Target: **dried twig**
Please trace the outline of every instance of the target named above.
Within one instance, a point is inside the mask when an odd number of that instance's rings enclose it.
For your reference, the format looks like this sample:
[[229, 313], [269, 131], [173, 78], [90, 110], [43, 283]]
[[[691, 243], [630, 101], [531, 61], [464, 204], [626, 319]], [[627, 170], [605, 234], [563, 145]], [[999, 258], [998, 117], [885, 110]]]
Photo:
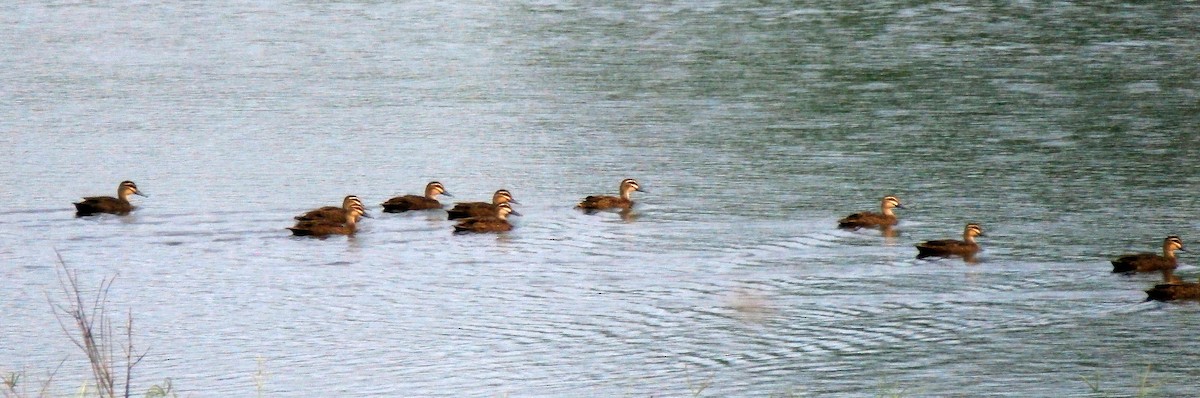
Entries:
[[[67, 267], [60, 253], [56, 253], [62, 270], [58, 277], [62, 290], [72, 302], [68, 306], [56, 305], [48, 298], [52, 307], [57, 309], [55, 316], [61, 328], [71, 341], [87, 355], [92, 371], [96, 387], [101, 398], [118, 398], [113, 366], [115, 348], [111, 341], [114, 331], [106, 311], [109, 291], [116, 277], [102, 279], [96, 296], [92, 301], [90, 310], [85, 309], [77, 273]], [[135, 354], [132, 335], [133, 323], [131, 310], [126, 321], [125, 367], [123, 397], [130, 397], [132, 370], [145, 357], [146, 353]], [[68, 328], [63, 315], [72, 321], [79, 334], [75, 336]]]

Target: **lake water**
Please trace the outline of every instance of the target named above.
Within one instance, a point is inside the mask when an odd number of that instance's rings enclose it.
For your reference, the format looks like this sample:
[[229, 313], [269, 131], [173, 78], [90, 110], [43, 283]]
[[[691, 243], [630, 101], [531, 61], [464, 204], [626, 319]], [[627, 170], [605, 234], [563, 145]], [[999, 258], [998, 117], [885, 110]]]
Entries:
[[[135, 344], [149, 353], [134, 371], [135, 396], [167, 377], [188, 397], [443, 396], [982, 396], [1193, 395], [1196, 388], [1200, 304], [1142, 302], [1158, 275], [1112, 276], [1108, 259], [1128, 251], [1158, 251], [1165, 235], [1176, 234], [1195, 247], [1200, 176], [1200, 9], [1196, 5], [1017, 2], [981, 7], [934, 2], [811, 3], [732, 1], [656, 2], [611, 6], [568, 1], [457, 2], [148, 2], [115, 5], [104, 2], [18, 2], [0, 6], [0, 203], [0, 372], [25, 371], [32, 386], [66, 359], [53, 384], [56, 394], [71, 395], [89, 375], [84, 357], [61, 330], [46, 299], [62, 305], [56, 251], [92, 292], [104, 277], [115, 277], [107, 306], [115, 317], [133, 313]], [[453, 235], [443, 212], [382, 214], [377, 204], [397, 194], [419, 193], [428, 180], [442, 181], [457, 200], [487, 200], [495, 189], [508, 188], [520, 202], [515, 231], [499, 235]], [[337, 205], [347, 193], [360, 195], [376, 218], [364, 220], [357, 235], [320, 240], [289, 237], [290, 217], [317, 206]], [[914, 260], [919, 240], [959, 237], [965, 222], [979, 222], [987, 233], [979, 263]], [[887, 193], [904, 200], [898, 237], [835, 229], [838, 217], [877, 207]], [[147, 192], [133, 215], [75, 218], [71, 204], [81, 196], [110, 195], [127, 178]], [[622, 178], [638, 178], [644, 190], [631, 217], [580, 214], [571, 206], [587, 194], [614, 194]], [[1195, 254], [1182, 253], [1181, 277], [1197, 278]]]

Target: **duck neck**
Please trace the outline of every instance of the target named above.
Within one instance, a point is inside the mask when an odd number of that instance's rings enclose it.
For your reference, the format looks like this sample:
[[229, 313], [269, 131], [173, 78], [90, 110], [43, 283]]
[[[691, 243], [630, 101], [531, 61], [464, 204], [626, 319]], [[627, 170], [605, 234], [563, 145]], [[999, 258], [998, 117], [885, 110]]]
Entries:
[[975, 239], [975, 235], [969, 232], [964, 232], [963, 237], [964, 242], [968, 243], [969, 244], [976, 244]]
[[620, 190], [620, 197], [625, 200], [630, 200], [631, 194], [631, 193], [634, 189], [632, 187], [628, 186], [622, 186]]
[[120, 201], [128, 203], [129, 202], [128, 200], [131, 193], [131, 191], [122, 187], [122, 188], [118, 190], [118, 198]]
[[1163, 251], [1163, 257], [1164, 257], [1170, 260], [1175, 260], [1176, 256], [1175, 255], [1175, 250], [1173, 249], [1169, 246], [1164, 246]]
[[883, 215], [891, 217], [894, 216], [893, 207], [891, 207], [886, 204], [885, 204], [881, 206], [881, 212]]

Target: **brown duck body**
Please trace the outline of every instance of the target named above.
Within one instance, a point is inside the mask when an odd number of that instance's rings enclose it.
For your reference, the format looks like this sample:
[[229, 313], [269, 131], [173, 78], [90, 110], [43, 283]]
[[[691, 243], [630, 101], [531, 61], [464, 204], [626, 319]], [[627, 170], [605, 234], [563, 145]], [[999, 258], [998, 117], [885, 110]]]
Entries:
[[918, 254], [918, 258], [922, 258], [934, 256], [962, 256], [964, 257], [976, 255], [980, 250], [980, 246], [974, 242], [968, 242], [957, 240], [932, 240], [917, 244]]
[[301, 221], [294, 226], [289, 228], [295, 236], [317, 236], [340, 235], [350, 235], [356, 232], [356, 223], [344, 223], [340, 224], [321, 221]]
[[958, 256], [968, 259], [973, 259], [976, 254], [980, 251], [980, 246], [976, 243], [974, 238], [978, 236], [983, 236], [983, 230], [976, 224], [967, 224], [963, 233], [963, 240], [932, 240], [919, 243], [914, 246], [918, 249], [917, 258]]
[[503, 232], [510, 231], [514, 228], [507, 220], [498, 218], [493, 216], [488, 217], [477, 217], [462, 219], [458, 224], [454, 226], [455, 232]]
[[860, 212], [845, 217], [838, 221], [838, 228], [854, 229], [892, 226], [898, 223], [898, 218], [894, 215], [871, 212]]
[[1175, 269], [1177, 266], [1177, 259], [1173, 256], [1168, 258], [1154, 253], [1140, 253], [1125, 255], [1111, 261], [1113, 268], [1113, 273], [1123, 273], [1146, 272], [1160, 271], [1166, 269]]
[[447, 211], [448, 215], [448, 219], [452, 220], [457, 219], [462, 219], [474, 217], [487, 217], [496, 213], [496, 205], [484, 202], [467, 202], [465, 203], [458, 203], [451, 209]]
[[585, 197], [582, 201], [577, 204], [576, 208], [589, 212], [600, 210], [628, 210], [632, 208], [634, 203], [631, 199], [631, 193], [634, 191], [644, 192], [635, 179], [624, 179], [619, 186], [619, 196], [595, 195]]
[[384, 212], [402, 212], [414, 210], [418, 210], [437, 209], [442, 208], [442, 204], [438, 200], [416, 195], [406, 195], [404, 196], [394, 197], [383, 203], [382, 204]]
[[852, 214], [838, 220], [838, 227], [846, 229], [872, 228], [881, 227], [888, 227], [898, 224], [898, 219], [892, 210], [895, 208], [904, 208], [897, 197], [893, 196], [885, 196], [881, 201], [881, 212], [861, 212]]
[[424, 196], [412, 195], [407, 195], [394, 197], [386, 201], [381, 204], [384, 212], [402, 212], [415, 210], [442, 209], [442, 204], [435, 197], [439, 195], [453, 196], [446, 192], [441, 183], [435, 181], [427, 184]]
[[1152, 288], [1146, 291], [1147, 295], [1147, 301], [1154, 300], [1161, 301], [1184, 300], [1196, 300], [1200, 299], [1200, 283], [1186, 282], [1175, 280], [1174, 283], [1168, 283], [1158, 284]]
[[633, 207], [634, 202], [629, 199], [613, 196], [594, 195], [585, 197], [577, 206], [578, 208], [588, 210], [629, 209]]
[[82, 202], [74, 203], [77, 210], [77, 216], [87, 216], [102, 213], [121, 215], [126, 215], [131, 212], [134, 208], [129, 201], [107, 196], [98, 196], [94, 197], [85, 197]]
[[347, 212], [345, 209], [333, 206], [326, 206], [312, 210], [294, 218], [295, 219], [301, 221], [326, 221], [335, 222], [338, 220], [344, 219]]
[[1174, 251], [1186, 251], [1181, 240], [1178, 236], [1169, 236], [1164, 239], [1162, 249], [1162, 255], [1151, 253], [1142, 253], [1123, 255], [1111, 261], [1114, 273], [1128, 273], [1161, 271], [1165, 272], [1173, 270], [1177, 267], [1177, 261]]
[[82, 202], [73, 203], [77, 211], [75, 216], [80, 217], [103, 213], [122, 215], [126, 215], [136, 208], [128, 200], [129, 195], [133, 194], [143, 196], [147, 196], [141, 192], [132, 181], [123, 181], [118, 187], [118, 197], [100, 196], [88, 197], [84, 197]]

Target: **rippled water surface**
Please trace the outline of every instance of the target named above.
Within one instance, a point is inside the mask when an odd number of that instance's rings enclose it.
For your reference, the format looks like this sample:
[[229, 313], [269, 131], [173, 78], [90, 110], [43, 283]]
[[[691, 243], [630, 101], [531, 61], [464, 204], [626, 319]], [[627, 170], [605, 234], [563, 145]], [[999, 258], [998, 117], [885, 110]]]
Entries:
[[[480, 3], [401, 2], [175, 3], [150, 1], [119, 5], [97, 2], [20, 2], [0, 6], [0, 203], [0, 371], [25, 370], [32, 384], [66, 360], [55, 378], [55, 391], [71, 395], [88, 376], [84, 357], [61, 330], [47, 299], [62, 305], [56, 251], [89, 289], [114, 276], [108, 309], [133, 315], [135, 344], [149, 352], [134, 373], [135, 394], [168, 377], [185, 396], [815, 396], [983, 396], [1129, 395], [1147, 391], [1168, 396], [1195, 395], [1200, 305], [1142, 302], [1158, 275], [1112, 276], [1108, 258], [1127, 251], [1156, 251], [1169, 233], [1195, 243], [1200, 175], [1200, 10], [1195, 5], [1018, 3], [980, 7], [932, 2], [878, 2], [852, 7], [839, 2], [656, 2], [619, 6], [563, 1]], [[418, 193], [431, 179], [443, 182], [456, 200], [486, 200], [498, 187], [510, 189], [520, 202], [513, 232], [497, 235], [454, 235], [443, 211], [383, 214], [377, 204], [396, 194]], [[320, 240], [289, 237], [290, 217], [317, 206], [336, 205], [347, 193], [362, 196], [373, 214], [355, 236]], [[915, 260], [915, 241], [958, 237], [965, 222], [979, 222], [986, 231], [980, 263]], [[71, 204], [81, 196], [109, 195], [127, 178], [147, 192], [133, 215], [75, 218]], [[886, 193], [903, 198], [898, 236], [835, 229], [838, 217], [875, 208]], [[634, 213], [585, 215], [570, 208], [584, 195], [615, 193], [619, 180], [631, 177], [643, 184]], [[1190, 280], [1198, 275], [1193, 254], [1184, 253], [1179, 274]]]

